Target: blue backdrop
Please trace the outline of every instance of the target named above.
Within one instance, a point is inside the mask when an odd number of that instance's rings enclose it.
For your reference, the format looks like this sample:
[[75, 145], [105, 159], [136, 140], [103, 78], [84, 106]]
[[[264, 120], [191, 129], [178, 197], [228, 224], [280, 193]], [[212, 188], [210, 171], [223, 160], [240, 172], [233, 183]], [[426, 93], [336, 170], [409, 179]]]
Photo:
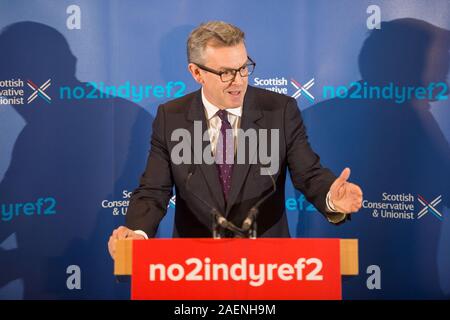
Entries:
[[[450, 182], [450, 124], [447, 80], [450, 62], [450, 2], [445, 0], [343, 1], [240, 1], [234, 0], [100, 1], [0, 0], [0, 284], [0, 299], [129, 299], [129, 284], [116, 282], [112, 274], [113, 264], [107, 251], [107, 241], [112, 230], [123, 223], [129, 194], [136, 186], [145, 165], [153, 119], [159, 104], [197, 89], [187, 70], [185, 42], [189, 33], [199, 23], [210, 20], [226, 20], [245, 30], [248, 53], [258, 65], [248, 83], [295, 97], [303, 114], [313, 148], [320, 154], [323, 163], [337, 174], [348, 165], [352, 170], [351, 180], [361, 185], [364, 192], [363, 209], [342, 226], [332, 226], [287, 182], [286, 208], [292, 236], [355, 238], [360, 240], [360, 275], [343, 280], [344, 299], [450, 299]], [[158, 232], [159, 237], [171, 237], [175, 198]], [[81, 275], [80, 282], [75, 281], [74, 274]]]

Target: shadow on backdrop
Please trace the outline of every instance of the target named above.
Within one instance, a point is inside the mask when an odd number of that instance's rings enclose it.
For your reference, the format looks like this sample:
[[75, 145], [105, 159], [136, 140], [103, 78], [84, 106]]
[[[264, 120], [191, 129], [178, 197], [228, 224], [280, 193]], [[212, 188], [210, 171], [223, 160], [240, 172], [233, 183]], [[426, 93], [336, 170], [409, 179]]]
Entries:
[[[361, 185], [364, 193], [364, 199], [370, 202], [382, 202], [382, 194], [412, 194], [415, 200], [420, 195], [429, 202], [442, 195], [442, 202], [436, 208], [449, 207], [450, 155], [449, 144], [429, 109], [438, 95], [447, 100], [448, 91], [446, 87], [449, 64], [450, 32], [420, 20], [406, 18], [381, 23], [381, 29], [372, 31], [363, 43], [358, 62], [362, 80], [355, 82], [346, 98], [334, 98], [314, 105], [303, 112], [312, 146], [322, 158], [323, 163], [337, 173], [348, 165], [352, 170], [351, 180]], [[352, 220], [338, 227], [324, 224], [322, 220], [304, 211], [297, 227], [297, 237], [329, 237], [358, 238], [360, 242], [360, 276], [345, 281], [343, 285], [345, 298], [426, 299], [450, 297], [450, 292], [443, 293], [442, 288], [450, 284], [450, 260], [446, 259], [447, 266], [438, 268], [438, 251], [448, 254], [450, 247], [448, 243], [450, 231], [449, 218], [444, 216], [442, 221], [430, 212], [418, 220], [417, 213], [424, 207], [416, 200], [414, 205], [415, 219], [390, 219], [372, 216], [373, 209], [364, 209], [352, 216]], [[372, 99], [364, 96], [363, 88], [388, 86], [401, 87], [410, 86], [427, 88], [432, 83], [441, 83], [422, 99], [408, 99], [402, 102], [391, 99]], [[381, 290], [369, 290], [366, 286], [366, 267], [373, 264], [381, 267]], [[406, 210], [393, 210], [401, 213]]]
[[193, 79], [189, 72], [188, 73], [187, 50], [186, 43], [190, 33], [195, 27], [194, 25], [182, 25], [174, 28], [164, 35], [159, 43], [160, 65], [160, 74], [164, 82], [175, 81], [181, 81], [186, 84], [186, 89], [183, 91], [188, 93], [198, 89], [198, 84]]
[[[33, 92], [26, 84], [28, 79], [39, 86], [51, 78], [51, 85], [44, 91], [52, 99], [50, 104], [39, 96], [29, 104], [13, 106], [26, 122], [14, 146], [11, 163], [0, 185], [0, 203], [3, 207], [0, 234], [0, 243], [13, 235], [18, 243], [10, 250], [0, 249], [2, 268], [0, 275], [0, 289], [15, 280], [20, 279], [24, 286], [23, 299], [129, 298], [129, 287], [125, 284], [116, 284], [112, 275], [113, 265], [107, 249], [108, 238], [114, 228], [124, 223], [124, 216], [113, 216], [112, 208], [102, 209], [102, 200], [124, 200], [122, 190], [132, 191], [136, 186], [144, 168], [149, 145], [152, 117], [138, 105], [124, 99], [114, 97], [99, 99], [67, 99], [60, 96], [60, 86], [87, 87], [75, 78], [76, 59], [63, 35], [52, 27], [34, 22], [20, 22], [5, 27], [0, 34], [0, 41], [3, 45], [0, 54], [0, 79], [21, 79], [25, 82], [25, 98]], [[69, 265], [78, 265], [81, 270], [81, 290], [69, 290], [65, 284], [69, 275], [66, 271]], [[32, 214], [24, 214], [23, 206], [15, 211], [15, 204], [21, 204], [33, 201], [34, 210], [27, 208]], [[44, 198], [39, 215], [37, 200]], [[45, 216], [44, 211], [51, 212], [53, 208], [55, 214]], [[44, 200], [49, 197], [55, 200]]]
[[[175, 82], [176, 87], [175, 92], [177, 95], [181, 93], [185, 94], [198, 89], [197, 84], [193, 81], [192, 77], [188, 71], [187, 64], [187, 53], [186, 42], [190, 33], [196, 27], [192, 25], [181, 25], [172, 29], [162, 37], [159, 46], [159, 57], [160, 75], [164, 83]], [[156, 237], [160, 237], [171, 238], [174, 230], [174, 203], [171, 202], [167, 213], [160, 223]], [[175, 195], [175, 188], [173, 188], [173, 195]], [[181, 81], [184, 85], [179, 85]]]

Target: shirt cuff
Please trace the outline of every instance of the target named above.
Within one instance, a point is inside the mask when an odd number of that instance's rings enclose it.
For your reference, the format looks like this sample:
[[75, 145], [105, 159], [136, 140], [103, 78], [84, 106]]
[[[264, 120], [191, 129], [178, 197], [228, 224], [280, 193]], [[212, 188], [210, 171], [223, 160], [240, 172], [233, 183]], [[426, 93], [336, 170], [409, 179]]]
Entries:
[[331, 195], [330, 190], [327, 194], [326, 198], [326, 202], [327, 210], [333, 212], [338, 212], [335, 208], [330, 199]]
[[330, 211], [331, 212], [327, 214], [327, 218], [329, 222], [336, 224], [342, 221], [346, 218], [346, 214], [344, 213], [339, 212], [334, 206], [331, 200], [330, 199], [330, 190], [327, 194], [326, 199], [326, 206], [328, 211]]
[[147, 240], [148, 238], [147, 234], [145, 232], [141, 230], [134, 230], [135, 233], [141, 235]]

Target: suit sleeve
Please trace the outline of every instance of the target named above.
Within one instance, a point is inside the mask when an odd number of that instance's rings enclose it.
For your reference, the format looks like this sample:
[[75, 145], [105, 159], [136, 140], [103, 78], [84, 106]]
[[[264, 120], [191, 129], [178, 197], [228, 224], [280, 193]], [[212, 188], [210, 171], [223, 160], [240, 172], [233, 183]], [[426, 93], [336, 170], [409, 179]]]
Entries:
[[289, 99], [285, 109], [284, 125], [285, 131], [284, 133], [287, 146], [287, 163], [294, 187], [304, 194], [307, 200], [313, 204], [331, 223], [338, 223], [343, 221], [346, 215], [342, 213], [331, 212], [327, 207], [326, 200], [327, 194], [336, 177], [329, 169], [322, 167], [319, 156], [313, 151], [309, 143], [304, 123], [296, 102], [294, 99]]
[[135, 189], [131, 196], [129, 206], [126, 217], [126, 226], [133, 230], [143, 230], [150, 238], [155, 236], [160, 222], [166, 213], [168, 203], [172, 195], [173, 185], [173, 180], [170, 165], [170, 155], [167, 146], [165, 135], [165, 117], [163, 105], [161, 105], [154, 120], [151, 142], [151, 146], [147, 162], [146, 168], [140, 180], [139, 187]]

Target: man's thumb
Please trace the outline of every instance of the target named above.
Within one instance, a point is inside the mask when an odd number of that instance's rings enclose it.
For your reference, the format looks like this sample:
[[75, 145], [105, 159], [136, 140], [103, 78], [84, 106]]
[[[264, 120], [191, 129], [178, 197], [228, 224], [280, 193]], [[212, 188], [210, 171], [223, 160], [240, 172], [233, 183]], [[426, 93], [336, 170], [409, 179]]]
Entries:
[[341, 181], [342, 183], [347, 181], [350, 176], [351, 171], [348, 167], [344, 169], [341, 173], [341, 174], [338, 179], [339, 179], [340, 183]]

